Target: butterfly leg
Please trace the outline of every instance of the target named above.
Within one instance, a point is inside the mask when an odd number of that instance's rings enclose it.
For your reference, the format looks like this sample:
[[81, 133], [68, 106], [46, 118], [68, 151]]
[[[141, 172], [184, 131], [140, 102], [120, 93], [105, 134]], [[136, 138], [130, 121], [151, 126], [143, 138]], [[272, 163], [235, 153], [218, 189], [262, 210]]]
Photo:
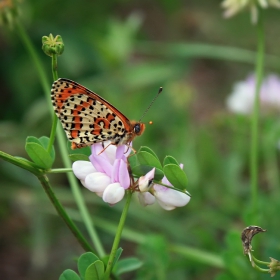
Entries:
[[104, 143], [102, 142], [103, 149], [101, 151], [98, 155], [99, 155], [105, 151], [111, 144], [112, 146], [112, 143], [108, 144], [105, 148], [104, 145]]

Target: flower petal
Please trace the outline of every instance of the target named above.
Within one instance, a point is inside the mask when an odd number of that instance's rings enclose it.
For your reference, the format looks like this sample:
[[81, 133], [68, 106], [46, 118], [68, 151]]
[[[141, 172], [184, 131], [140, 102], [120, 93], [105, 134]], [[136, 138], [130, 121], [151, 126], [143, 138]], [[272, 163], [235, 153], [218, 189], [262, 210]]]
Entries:
[[130, 179], [128, 169], [127, 163], [125, 161], [121, 160], [120, 162], [119, 171], [118, 178], [119, 176], [119, 181], [121, 185], [124, 189], [127, 189], [130, 185]]
[[106, 202], [110, 204], [115, 204], [120, 201], [121, 201], [124, 196], [125, 192], [124, 188], [118, 183], [112, 183], [114, 184], [110, 184], [105, 190], [103, 194], [103, 198], [104, 202]]
[[93, 192], [100, 193], [102, 193], [111, 182], [111, 179], [106, 174], [99, 172], [94, 172], [96, 173], [92, 173], [87, 176], [86, 175], [84, 186], [88, 189]]
[[176, 208], [175, 206], [171, 206], [162, 202], [163, 201], [157, 200], [158, 204], [165, 210], [169, 211], [172, 210]]
[[148, 192], [143, 192], [145, 193], [138, 193], [138, 195], [139, 201], [142, 206], [145, 206], [153, 204], [155, 202], [155, 198], [152, 194]]
[[89, 158], [91, 162], [96, 169], [96, 170], [100, 172], [105, 173], [109, 176], [111, 176], [112, 170], [112, 165], [108, 159], [107, 157], [102, 156], [102, 154], [98, 155], [91, 154]]
[[149, 191], [150, 188], [152, 184], [151, 185], [151, 181], [154, 179], [155, 169], [154, 167], [152, 170], [148, 172], [145, 176], [141, 176], [139, 179], [138, 183], [140, 192], [145, 192]]
[[95, 172], [96, 172], [96, 170], [92, 164], [91, 162], [87, 161], [77, 160], [79, 161], [75, 161], [72, 165], [72, 168], [74, 173], [77, 178], [81, 180], [85, 180], [85, 177], [89, 174]]
[[126, 162], [127, 161], [127, 157], [130, 155], [132, 148], [132, 141], [129, 146], [127, 145], [121, 145], [117, 147], [116, 154], [116, 158], [118, 159], [122, 159]]
[[155, 185], [154, 188], [154, 194], [157, 199], [159, 203], [163, 208], [167, 210], [171, 210], [175, 208], [176, 207], [181, 207], [186, 205], [190, 200], [190, 196], [184, 193], [171, 189], [157, 185]]

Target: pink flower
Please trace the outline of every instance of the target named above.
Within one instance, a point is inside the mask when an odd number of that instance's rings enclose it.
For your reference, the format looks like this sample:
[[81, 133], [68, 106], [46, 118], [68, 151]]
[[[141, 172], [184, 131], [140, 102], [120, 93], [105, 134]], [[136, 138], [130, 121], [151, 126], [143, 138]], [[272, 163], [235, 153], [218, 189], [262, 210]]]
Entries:
[[[104, 201], [110, 204], [114, 204], [120, 201], [124, 197], [125, 191], [130, 185], [130, 179], [127, 166], [127, 157], [130, 153], [130, 148], [127, 152], [127, 146], [123, 145], [120, 146], [110, 145], [103, 151], [103, 147], [101, 143], [98, 143], [91, 146], [92, 153], [89, 158], [91, 162], [83, 161], [77, 161], [72, 164], [73, 171], [76, 176], [86, 188], [103, 198]], [[104, 147], [109, 144], [106, 141]]]
[[[85, 161], [75, 161], [72, 166], [73, 171], [76, 176], [86, 188], [95, 193], [103, 199], [103, 201], [113, 205], [122, 200], [125, 194], [125, 190], [129, 188], [131, 184], [128, 169], [128, 165], [127, 156], [130, 154], [131, 150], [124, 145], [120, 146], [110, 145], [104, 150], [102, 144], [98, 143], [91, 146], [92, 153], [89, 158], [91, 162]], [[154, 184], [153, 181], [155, 174], [155, 167], [145, 175], [139, 178], [138, 182], [139, 200], [143, 206], [152, 204], [157, 200], [160, 206], [166, 210], [171, 210], [175, 208], [184, 206], [189, 202], [190, 198], [187, 192], [181, 192], [158, 184]], [[168, 186], [172, 187], [171, 183], [164, 177], [161, 182]], [[109, 143], [104, 143], [105, 148]]]
[[140, 191], [138, 195], [139, 201], [143, 206], [150, 205], [154, 203], [155, 202], [155, 198], [149, 191], [151, 188], [153, 184], [152, 184], [154, 177], [155, 172], [155, 168], [152, 169], [152, 170], [148, 172], [145, 176], [140, 177], [138, 181]]
[[[154, 186], [148, 187], [150, 184], [149, 182], [153, 179], [154, 175], [155, 169], [153, 169], [144, 176], [139, 178], [139, 186], [140, 192], [138, 197], [141, 204], [145, 206], [148, 205], [153, 204], [156, 199], [160, 206], [166, 210], [172, 210], [177, 207], [181, 207], [186, 205], [190, 201], [190, 197], [187, 192], [181, 192], [164, 186], [157, 184], [152, 185]], [[165, 185], [172, 187], [171, 183], [167, 179], [164, 175], [162, 182]], [[181, 163], [180, 167], [183, 168], [183, 166]]]
[[[234, 85], [233, 91], [227, 100], [227, 106], [229, 110], [235, 113], [245, 114], [249, 114], [252, 112], [254, 104], [254, 100], [256, 83], [254, 75], [250, 75], [245, 81], [239, 82]], [[280, 79], [275, 75], [268, 75], [263, 81], [261, 88], [260, 95], [260, 103], [262, 108], [280, 108]]]

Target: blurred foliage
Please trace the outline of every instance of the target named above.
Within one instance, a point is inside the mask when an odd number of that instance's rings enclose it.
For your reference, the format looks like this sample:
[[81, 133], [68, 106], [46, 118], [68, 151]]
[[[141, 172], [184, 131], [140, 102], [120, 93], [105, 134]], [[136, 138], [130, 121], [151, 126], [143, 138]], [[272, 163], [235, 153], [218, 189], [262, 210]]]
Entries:
[[[101, 95], [131, 119], [139, 119], [161, 85], [165, 89], [142, 121], [154, 121], [152, 126], [147, 125], [144, 135], [134, 141], [136, 150], [142, 145], [150, 146], [159, 155], [171, 154], [183, 164], [189, 180], [189, 190], [192, 196], [189, 206], [166, 212], [156, 206], [141, 208], [136, 198], [131, 208], [127, 222], [128, 231], [123, 242], [123, 257], [137, 255], [145, 264], [136, 274], [129, 274], [126, 279], [216, 279], [220, 280], [243, 279], [269, 279], [270, 275], [259, 275], [252, 269], [243, 254], [239, 233], [247, 226], [250, 190], [248, 165], [249, 159], [250, 118], [232, 115], [226, 111], [224, 102], [234, 82], [241, 80], [255, 69], [250, 55], [235, 62], [219, 48], [215, 59], [213, 45], [242, 48], [248, 51], [255, 51], [256, 37], [248, 15], [244, 13], [230, 20], [222, 19], [219, 1], [164, 0], [150, 1], [25, 1], [19, 3], [19, 16], [39, 54], [49, 78], [50, 88], [52, 83], [50, 59], [41, 51], [41, 37], [50, 33], [62, 35], [65, 46], [64, 54], [59, 59], [59, 76], [77, 81]], [[57, 279], [63, 270], [69, 267], [76, 268], [74, 260], [82, 251], [67, 227], [55, 216], [49, 214], [54, 212], [34, 176], [1, 160], [0, 253], [0, 274], [2, 279]], [[0, 81], [1, 85], [0, 136], [0, 150], [16, 155], [26, 157], [24, 143], [27, 136], [41, 137], [50, 133], [51, 117], [48, 111], [36, 68], [19, 38], [15, 27], [0, 27]], [[258, 238], [258, 258], [265, 260], [270, 256], [280, 259], [280, 246], [277, 237], [279, 205], [279, 140], [280, 128], [277, 114], [262, 116], [260, 142], [260, 225], [269, 231]], [[85, 191], [85, 197], [101, 236], [108, 252], [112, 242], [111, 227], [119, 219], [122, 203], [111, 208], [94, 195]], [[219, 255], [224, 259], [225, 269], [217, 268], [176, 254], [168, 255], [167, 249], [168, 243], [179, 243]], [[274, 27], [279, 23], [279, 10], [267, 10], [265, 24], [267, 46], [266, 53], [280, 57], [280, 30]], [[65, 176], [56, 174], [49, 177], [63, 204], [75, 209]], [[178, 46], [187, 46], [192, 43], [198, 43], [205, 47], [201, 53], [195, 44], [190, 51], [179, 55]], [[280, 63], [268, 64], [266, 71], [280, 72]], [[139, 233], [147, 240], [144, 245], [135, 242]], [[62, 167], [59, 158], [55, 163], [55, 167]]]

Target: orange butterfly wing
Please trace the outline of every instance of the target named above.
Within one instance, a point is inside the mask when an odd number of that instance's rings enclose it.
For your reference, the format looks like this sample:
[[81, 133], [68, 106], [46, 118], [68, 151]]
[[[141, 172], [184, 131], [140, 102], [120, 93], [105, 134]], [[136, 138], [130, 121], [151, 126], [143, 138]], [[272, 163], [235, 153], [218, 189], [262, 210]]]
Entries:
[[72, 148], [79, 148], [101, 142], [110, 140], [115, 145], [127, 144], [131, 142], [135, 136], [140, 135], [144, 132], [145, 125], [142, 123], [131, 121], [127, 118], [118, 110], [103, 98], [81, 85], [68, 79], [61, 78], [53, 83], [51, 93], [53, 106], [56, 114], [60, 120], [68, 138], [72, 143]]

